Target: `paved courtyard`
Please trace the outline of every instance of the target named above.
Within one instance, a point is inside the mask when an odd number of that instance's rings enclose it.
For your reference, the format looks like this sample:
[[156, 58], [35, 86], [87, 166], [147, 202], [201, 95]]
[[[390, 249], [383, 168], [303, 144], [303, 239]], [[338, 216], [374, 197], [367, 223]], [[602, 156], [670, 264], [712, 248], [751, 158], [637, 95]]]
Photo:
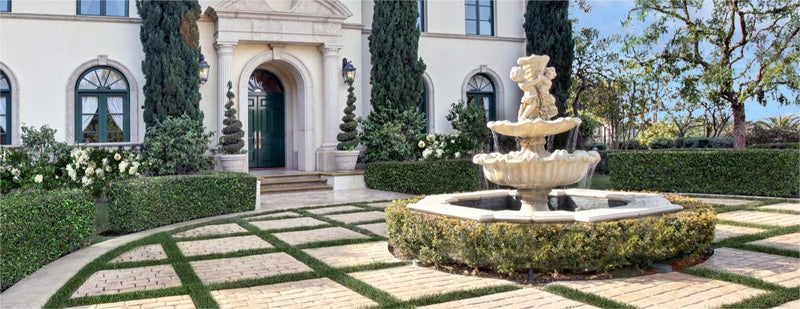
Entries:
[[[503, 279], [454, 274], [412, 264], [394, 257], [389, 251], [383, 212], [388, 203], [354, 203], [345, 205], [320, 206], [263, 212], [175, 232], [156, 234], [153, 240], [108, 257], [106, 263], [93, 272], [76, 276], [76, 285], [62, 288], [61, 293], [68, 296], [58, 303], [59, 307], [82, 308], [351, 308], [374, 307], [473, 308], [591, 308], [604, 307], [598, 300], [641, 308], [718, 308], [724, 306], [744, 306], [760, 299], [785, 299], [771, 307], [795, 308], [800, 300], [800, 237], [796, 204], [786, 203], [743, 210], [732, 209], [718, 216], [727, 223], [718, 225], [715, 243], [730, 247], [717, 247], [710, 259], [685, 271], [607, 280], [559, 281], [544, 285], [530, 286]], [[725, 206], [748, 207], [744, 202], [723, 200]], [[564, 289], [582, 293], [590, 298], [564, 293]]]

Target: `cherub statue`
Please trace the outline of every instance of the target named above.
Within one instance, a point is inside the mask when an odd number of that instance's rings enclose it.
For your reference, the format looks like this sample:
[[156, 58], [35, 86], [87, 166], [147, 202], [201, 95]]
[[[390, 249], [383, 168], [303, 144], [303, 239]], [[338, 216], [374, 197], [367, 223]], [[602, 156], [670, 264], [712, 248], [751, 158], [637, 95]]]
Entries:
[[549, 60], [549, 56], [539, 56], [533, 55], [529, 57], [521, 58], [517, 62], [519, 66], [513, 67], [510, 74], [511, 79], [516, 82], [524, 92], [518, 114], [518, 120], [531, 119], [531, 120], [539, 118], [548, 120], [557, 115], [557, 109], [555, 106], [555, 98], [548, 92], [552, 84], [551, 80], [555, 78], [556, 74], [554, 67], [545, 67]]

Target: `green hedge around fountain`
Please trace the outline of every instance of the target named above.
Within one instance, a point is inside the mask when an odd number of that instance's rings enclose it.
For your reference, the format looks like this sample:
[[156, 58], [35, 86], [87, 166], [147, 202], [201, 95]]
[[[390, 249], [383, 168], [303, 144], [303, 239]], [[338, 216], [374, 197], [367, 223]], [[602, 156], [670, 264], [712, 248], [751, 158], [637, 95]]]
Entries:
[[367, 164], [364, 177], [367, 187], [373, 189], [413, 194], [434, 194], [471, 191], [478, 189], [479, 167], [468, 160], [460, 160], [385, 162], [376, 162]]
[[632, 266], [646, 267], [652, 263], [661, 263], [683, 258], [694, 257], [709, 252], [713, 240], [715, 215], [710, 206], [690, 199], [676, 196], [666, 196], [673, 203], [684, 206], [685, 210], [677, 213], [641, 218], [589, 223], [580, 222], [564, 223], [528, 223], [524, 224], [501, 222], [483, 223], [475, 221], [462, 220], [412, 211], [405, 206], [414, 200], [399, 201], [386, 209], [386, 221], [390, 244], [398, 255], [419, 259], [424, 263], [437, 265], [460, 264], [472, 267], [490, 268], [498, 272], [507, 274], [530, 269], [541, 272], [583, 272], [589, 270], [602, 272], [617, 268]]

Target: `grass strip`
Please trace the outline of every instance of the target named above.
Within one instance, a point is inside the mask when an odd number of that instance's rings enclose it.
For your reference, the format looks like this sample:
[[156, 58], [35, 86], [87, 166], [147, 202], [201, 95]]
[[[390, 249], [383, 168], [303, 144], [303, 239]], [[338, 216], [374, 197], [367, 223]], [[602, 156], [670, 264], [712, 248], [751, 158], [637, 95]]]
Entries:
[[232, 218], [227, 218], [214, 220], [206, 222], [202, 222], [189, 225], [173, 229], [168, 233], [172, 235], [178, 233], [187, 231], [192, 229], [209, 225], [227, 224], [231, 223], [235, 223], [238, 218], [237, 216]]
[[736, 211], [740, 210], [761, 211], [768, 212], [772, 212], [775, 210], [759, 209], [757, 207], [764, 206], [783, 202], [780, 200], [751, 200], [751, 203], [740, 205], [720, 205], [712, 204], [714, 210], [718, 213], [722, 213]]
[[385, 223], [385, 219], [377, 219], [373, 220], [369, 220], [361, 221], [351, 223], [349, 224], [356, 225], [362, 225], [380, 223]]
[[601, 308], [622, 308], [635, 309], [635, 307], [630, 305], [618, 302], [611, 299], [588, 293], [583, 292], [566, 286], [555, 284], [550, 284], [545, 287], [545, 291], [567, 298], [581, 302]]
[[342, 227], [356, 232], [367, 235], [372, 235], [375, 237], [380, 237], [382, 241], [385, 238], [378, 235], [370, 231], [352, 224], [343, 223], [326, 217], [322, 215], [319, 215], [308, 212], [306, 209], [295, 209], [294, 211], [304, 216], [311, 217], [315, 219], [327, 222], [333, 225], [338, 227]]
[[314, 272], [305, 272], [301, 273], [286, 274], [268, 277], [260, 278], [247, 279], [231, 282], [215, 283], [207, 285], [210, 290], [219, 290], [228, 289], [245, 288], [249, 287], [274, 284], [286, 282], [297, 281], [320, 278], [320, 276]]
[[418, 297], [407, 301], [406, 304], [416, 307], [420, 307], [440, 303], [484, 296], [492, 294], [514, 291], [520, 289], [520, 286], [510, 284], [508, 285], [504, 285], [480, 288], [470, 290], [458, 291], [441, 294]]
[[366, 264], [368, 265], [350, 266], [336, 268], [340, 271], [345, 273], [349, 273], [365, 271], [377, 270], [398, 267], [407, 266], [411, 264], [411, 262], [396, 262], [392, 263], [376, 262], [377, 263]]
[[128, 262], [110, 263], [106, 265], [105, 269], [121, 269], [152, 266], [168, 264], [171, 262], [167, 259], [160, 259], [158, 260], [136, 261]]
[[297, 245], [296, 244], [295, 248], [302, 249], [308, 249], [324, 247], [328, 247], [346, 245], [365, 243], [382, 241], [386, 240], [384, 238], [374, 237], [369, 238], [343, 239], [335, 240], [321, 241], [303, 244]]
[[165, 251], [172, 261], [172, 265], [181, 281], [188, 291], [188, 293], [197, 308], [219, 308], [219, 306], [210, 294], [210, 290], [203, 284], [189, 264], [189, 260], [185, 257], [179, 249], [174, 241], [169, 241], [162, 244]]
[[794, 258], [800, 258], [800, 251], [787, 249], [777, 248], [770, 247], [752, 244], [732, 244], [727, 247], [745, 250], [758, 252], [768, 254], [784, 256]]
[[204, 255], [188, 256], [185, 258], [189, 261], [197, 261], [230, 258], [234, 258], [252, 255], [275, 253], [280, 251], [274, 247], [272, 248], [249, 249], [231, 252], [210, 254]]
[[800, 290], [796, 289], [783, 289], [781, 290], [772, 292], [743, 300], [737, 303], [722, 306], [722, 308], [773, 308], [794, 300], [800, 299]]
[[272, 229], [262, 230], [271, 233], [279, 233], [290, 232], [303, 231], [319, 229], [332, 227], [336, 227], [335, 226], [330, 224], [324, 223], [326, 224], [319, 224], [311, 226], [303, 226], [286, 228]]
[[195, 241], [217, 239], [230, 237], [247, 236], [252, 234], [248, 232], [236, 232], [234, 233], [219, 234], [209, 235], [198, 236], [182, 237], [172, 237], [177, 242]]
[[773, 291], [783, 289], [783, 287], [779, 285], [771, 283], [758, 279], [741, 275], [725, 272], [707, 269], [695, 269], [687, 268], [680, 271], [680, 272], [699, 277], [730, 282], [739, 284], [762, 290]]
[[746, 299], [736, 303], [723, 306], [722, 308], [770, 308], [775, 307], [790, 301], [800, 299], [800, 290], [785, 287], [758, 279], [741, 275], [730, 273], [706, 269], [685, 269], [680, 272], [695, 276], [735, 283], [770, 292], [771, 293], [764, 294]]
[[256, 222], [259, 221], [270, 221], [286, 219], [298, 218], [302, 217], [298, 215], [287, 215], [285, 216], [270, 217], [264, 218], [259, 218], [255, 217], [245, 219], [248, 221]]
[[778, 226], [774, 226], [768, 225], [741, 222], [727, 220], [717, 219], [716, 222], [717, 225], [728, 225], [742, 227], [758, 228], [759, 229], [769, 230], [779, 228]]
[[[71, 299], [69, 306], [85, 306], [87, 305], [112, 303], [136, 300], [171, 296], [184, 295], [188, 293], [187, 287], [182, 286], [177, 287], [173, 287], [156, 290], [130, 292], [108, 295], [90, 296]], [[49, 308], [47, 305], [45, 308]]]

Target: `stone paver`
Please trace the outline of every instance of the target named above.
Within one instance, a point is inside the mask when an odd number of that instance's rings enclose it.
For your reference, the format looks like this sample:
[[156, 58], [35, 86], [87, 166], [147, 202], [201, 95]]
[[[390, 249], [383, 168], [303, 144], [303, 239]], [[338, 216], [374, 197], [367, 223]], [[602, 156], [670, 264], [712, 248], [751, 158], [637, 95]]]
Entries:
[[193, 237], [215, 235], [227, 234], [243, 232], [247, 232], [248, 231], [237, 224], [233, 223], [229, 224], [208, 225], [177, 233], [172, 236], [177, 237]]
[[796, 212], [800, 212], [800, 203], [778, 203], [780, 204], [766, 205], [768, 206], [757, 207], [760, 209], [783, 210], [793, 211]]
[[272, 248], [273, 246], [269, 243], [254, 235], [245, 236], [230, 237], [205, 240], [177, 242], [177, 245], [181, 251], [186, 256], [192, 256], [225, 253], [253, 249], [257, 249]]
[[774, 309], [795, 309], [800, 308], [800, 299], [797, 300], [793, 301], [792, 301], [773, 308]]
[[402, 300], [408, 300], [423, 296], [441, 294], [457, 291], [466, 290], [502, 285], [513, 284], [512, 282], [498, 279], [492, 279], [458, 275], [438, 271], [422, 267], [414, 266], [399, 267], [369, 271], [350, 273], [349, 275], [353, 277], [388, 293]]
[[328, 214], [338, 212], [349, 211], [362, 210], [366, 210], [363, 208], [349, 205], [345, 205], [343, 206], [329, 207], [312, 209], [308, 209], [307, 211], [314, 214]]
[[726, 239], [740, 236], [754, 234], [759, 233], [765, 231], [762, 229], [747, 227], [734, 226], [730, 225], [717, 224], [715, 229], [715, 233], [714, 242], [718, 242]]
[[300, 215], [294, 212], [291, 212], [288, 211], [284, 212], [280, 212], [266, 215], [258, 216], [247, 218], [247, 220], [252, 221], [271, 219], [277, 218], [292, 217], [300, 217]]
[[251, 224], [257, 227], [262, 230], [272, 230], [292, 228], [299, 227], [306, 227], [329, 224], [326, 222], [315, 219], [306, 217], [302, 217], [300, 218], [282, 219], [278, 220], [260, 221], [251, 222]]
[[714, 198], [701, 198], [693, 197], [693, 199], [701, 201], [705, 203], [716, 205], [734, 206], [743, 205], [747, 204], [754, 203], [754, 201], [748, 200], [736, 199]]
[[[791, 233], [793, 234], [788, 234], [776, 236], [760, 240], [747, 243], [749, 244], [757, 245], [781, 249], [786, 249], [791, 250], [800, 251], [800, 233]], [[797, 266], [800, 267], [800, 265]]]
[[159, 260], [166, 259], [167, 255], [160, 244], [156, 244], [152, 245], [147, 245], [135, 248], [122, 254], [110, 261], [112, 263], [129, 262], [144, 261]]
[[380, 220], [384, 220], [386, 215], [382, 212], [374, 211], [368, 211], [366, 212], [362, 212], [332, 215], [326, 216], [329, 218], [340, 222], [347, 223], [352, 223], [369, 221]]
[[291, 245], [297, 245], [315, 242], [348, 239], [370, 238], [368, 236], [340, 227], [330, 227], [332, 228], [327, 228], [311, 230], [279, 233], [273, 234], [274, 236]]
[[67, 308], [70, 309], [117, 309], [121, 308], [132, 309], [158, 308], [173, 309], [192, 309], [196, 308], [190, 296], [186, 295], [180, 295], [176, 296], [172, 296], [146, 299], [134, 300], [119, 302], [98, 304], [86, 306]]
[[201, 281], [206, 284], [235, 281], [247, 279], [268, 277], [292, 273], [307, 272], [313, 270], [285, 253], [272, 253], [268, 254], [256, 255], [234, 258], [208, 260], [191, 262], [190, 264]]
[[735, 211], [717, 214], [717, 219], [748, 223], [767, 225], [780, 226], [784, 227], [785, 226], [800, 225], [800, 215], [785, 214], [753, 211]]
[[211, 291], [211, 295], [223, 309], [228, 308], [358, 308], [378, 305], [377, 303], [327, 278], [314, 279], [237, 289]]
[[386, 224], [385, 222], [381, 222], [379, 223], [367, 224], [363, 225], [359, 225], [357, 226], [365, 229], [380, 236], [387, 237], [388, 237]]
[[759, 279], [786, 287], [795, 287], [800, 286], [800, 259], [763, 253], [729, 248], [717, 248], [709, 259], [703, 263], [693, 266], [692, 268], [708, 269], [732, 273], [742, 275]]
[[372, 242], [370, 243], [358, 244], [308, 249], [302, 250], [306, 253], [332, 267], [342, 267], [364, 265], [375, 263], [392, 263], [401, 261], [393, 256], [388, 250], [388, 242]]
[[71, 297], [78, 297], [102, 295], [114, 294], [126, 292], [150, 290], [162, 289], [181, 285], [180, 279], [171, 265], [159, 265], [153, 266], [121, 269], [105, 270], [99, 271], [91, 275], [77, 290]]
[[383, 202], [379, 203], [376, 203], [368, 204], [369, 206], [381, 208], [385, 208], [393, 204], [393, 202]]
[[716, 308], [726, 304], [736, 303], [742, 300], [766, 293], [765, 291], [727, 282], [692, 276], [685, 274], [674, 272], [673, 273], [659, 274], [629, 278], [606, 280], [597, 280], [562, 282], [555, 283], [620, 302], [632, 305], [638, 308]]
[[526, 288], [519, 290], [494, 294], [478, 297], [426, 306], [419, 308], [432, 309], [471, 308], [480, 308], [484, 309], [495, 308], [530, 308], [567, 309], [565, 308], [578, 309], [583, 309], [598, 308], [593, 306], [585, 304], [534, 288]]

